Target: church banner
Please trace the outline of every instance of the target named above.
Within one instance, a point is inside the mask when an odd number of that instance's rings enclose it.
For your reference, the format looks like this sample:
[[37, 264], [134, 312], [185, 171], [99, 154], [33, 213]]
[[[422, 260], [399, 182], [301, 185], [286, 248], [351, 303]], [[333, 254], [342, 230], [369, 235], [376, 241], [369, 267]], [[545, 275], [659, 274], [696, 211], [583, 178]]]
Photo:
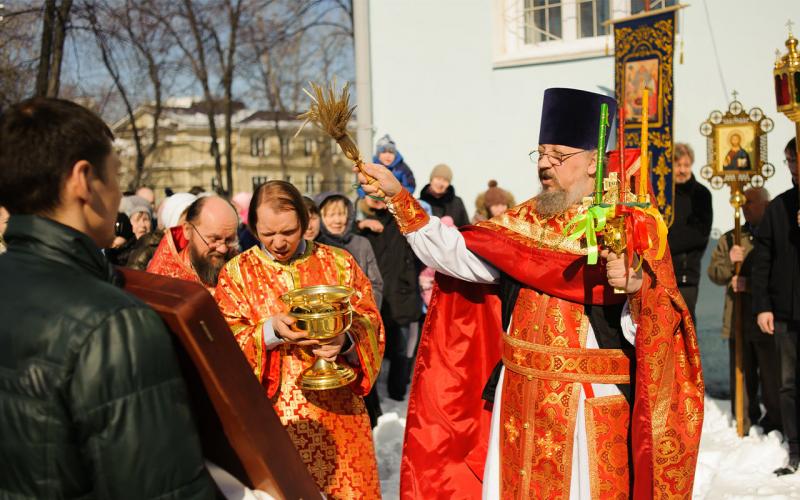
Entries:
[[657, 205], [668, 226], [672, 224], [674, 213], [674, 185], [672, 172], [673, 136], [673, 66], [676, 8], [670, 8], [632, 17], [614, 22], [615, 86], [617, 101], [624, 107], [625, 125], [624, 141], [626, 147], [640, 148], [640, 132], [642, 125], [642, 89], [649, 88], [648, 116], [650, 167], [650, 183], [655, 193]]

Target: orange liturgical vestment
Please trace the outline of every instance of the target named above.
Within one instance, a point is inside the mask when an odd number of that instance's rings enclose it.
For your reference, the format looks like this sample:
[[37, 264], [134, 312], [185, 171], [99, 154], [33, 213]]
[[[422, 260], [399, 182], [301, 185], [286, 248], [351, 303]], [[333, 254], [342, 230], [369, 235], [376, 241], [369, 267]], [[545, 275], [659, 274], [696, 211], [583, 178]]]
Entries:
[[[370, 283], [351, 255], [344, 250], [307, 241], [303, 253], [285, 265], [275, 261], [259, 247], [253, 247], [231, 260], [221, 272], [216, 290], [216, 299], [240, 346], [265, 390], [300, 454], [320, 488], [330, 498], [380, 498], [380, 485], [370, 423], [363, 399], [371, 388], [379, 372], [384, 348], [384, 328], [372, 295]], [[264, 325], [275, 314], [288, 311], [280, 296], [297, 288], [321, 284], [349, 286], [356, 291], [352, 297], [353, 321], [349, 331], [355, 356], [346, 355], [359, 376], [348, 386], [333, 390], [305, 391], [298, 386], [298, 376], [313, 363], [313, 356], [304, 348], [286, 342], [268, 350], [264, 337]], [[337, 362], [348, 363], [343, 355]]]
[[[498, 490], [482, 491], [492, 498], [535, 499], [571, 499], [571, 479], [577, 468], [572, 456], [578, 418], [585, 428], [591, 498], [691, 498], [703, 416], [703, 380], [694, 324], [676, 285], [669, 254], [657, 257], [658, 234], [654, 218], [647, 221], [646, 233], [653, 245], [643, 255], [643, 285], [637, 293], [627, 297], [631, 318], [637, 326], [634, 346], [599, 330], [612, 331], [610, 319], [604, 328], [596, 316], [616, 307], [617, 322], [626, 294], [615, 294], [606, 282], [604, 264], [588, 265], [586, 244], [566, 238], [563, 229], [577, 209], [549, 219], [537, 217], [532, 199], [488, 221], [460, 229], [467, 248], [495, 268], [501, 276], [495, 286], [473, 284], [440, 275], [422, 335], [409, 403], [401, 473], [401, 497], [405, 499], [440, 498], [481, 498], [488, 437], [489, 413], [480, 397], [491, 367], [501, 360], [505, 369], [499, 401], [492, 410], [499, 422], [499, 478], [491, 478]], [[405, 191], [391, 200], [402, 229], [409, 234], [428, 225], [428, 217]], [[594, 396], [596, 384], [609, 384], [624, 388], [627, 394]], [[501, 311], [511, 310], [508, 327], [501, 326]], [[587, 344], [590, 325], [599, 347]], [[513, 300], [508, 300], [508, 284], [516, 289]]]
[[[178, 226], [166, 231], [147, 268], [147, 272], [183, 280], [195, 282], [205, 286], [200, 279], [192, 267], [190, 263], [188, 252], [187, 242], [184, 237], [182, 227]], [[212, 295], [214, 291], [214, 287], [206, 287]]]

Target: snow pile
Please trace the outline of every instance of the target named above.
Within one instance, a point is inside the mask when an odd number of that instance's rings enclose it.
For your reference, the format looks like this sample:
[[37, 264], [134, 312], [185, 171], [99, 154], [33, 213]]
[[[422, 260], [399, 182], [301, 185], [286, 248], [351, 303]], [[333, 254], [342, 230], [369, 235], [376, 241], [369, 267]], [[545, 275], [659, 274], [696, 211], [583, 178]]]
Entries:
[[749, 435], [739, 440], [730, 411], [730, 401], [705, 398], [705, 417], [699, 457], [696, 473], [693, 497], [697, 499], [777, 499], [800, 498], [800, 473], [788, 476], [778, 477], [773, 474], [773, 470], [786, 464], [788, 457], [786, 446], [782, 445], [780, 433], [775, 431], [765, 436], [759, 427], [751, 427]]

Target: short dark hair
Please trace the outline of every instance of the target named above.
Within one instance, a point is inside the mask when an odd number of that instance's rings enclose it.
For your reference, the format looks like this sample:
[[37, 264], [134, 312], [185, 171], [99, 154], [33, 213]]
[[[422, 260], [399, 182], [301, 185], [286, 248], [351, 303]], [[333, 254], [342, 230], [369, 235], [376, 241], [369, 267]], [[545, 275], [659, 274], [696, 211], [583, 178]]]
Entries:
[[319, 208], [313, 200], [307, 196], [303, 196], [303, 200], [307, 209], [309, 216], [315, 215], [320, 217], [320, 212]]
[[279, 180], [273, 180], [262, 184], [257, 187], [250, 202], [248, 213], [248, 225], [252, 233], [257, 236], [257, 231], [256, 227], [258, 219], [257, 212], [257, 208], [264, 204], [277, 211], [294, 211], [300, 223], [301, 229], [301, 234], [305, 232], [309, 224], [309, 213], [302, 196], [295, 186], [288, 182]]
[[46, 213], [57, 207], [61, 200], [61, 190], [67, 176], [76, 162], [84, 160], [91, 164], [94, 172], [101, 180], [105, 180], [105, 162], [112, 149], [113, 134], [101, 118], [91, 111], [75, 103], [60, 99], [37, 97], [23, 101], [4, 110], [0, 118], [0, 204], [6, 207], [11, 214], [29, 214]]
[[790, 152], [793, 156], [797, 157], [797, 141], [796, 137], [793, 137], [793, 138], [789, 140], [784, 150], [785, 153]]

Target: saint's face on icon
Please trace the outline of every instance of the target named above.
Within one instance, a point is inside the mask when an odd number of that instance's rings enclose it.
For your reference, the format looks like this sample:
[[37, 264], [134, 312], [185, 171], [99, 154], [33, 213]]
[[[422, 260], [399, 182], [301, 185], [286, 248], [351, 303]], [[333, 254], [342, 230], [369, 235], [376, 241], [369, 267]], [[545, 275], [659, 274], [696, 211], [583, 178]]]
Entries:
[[741, 133], [736, 132], [732, 132], [729, 137], [728, 140], [730, 148], [723, 161], [723, 171], [750, 170], [751, 164], [749, 154], [741, 147], [742, 139]]

